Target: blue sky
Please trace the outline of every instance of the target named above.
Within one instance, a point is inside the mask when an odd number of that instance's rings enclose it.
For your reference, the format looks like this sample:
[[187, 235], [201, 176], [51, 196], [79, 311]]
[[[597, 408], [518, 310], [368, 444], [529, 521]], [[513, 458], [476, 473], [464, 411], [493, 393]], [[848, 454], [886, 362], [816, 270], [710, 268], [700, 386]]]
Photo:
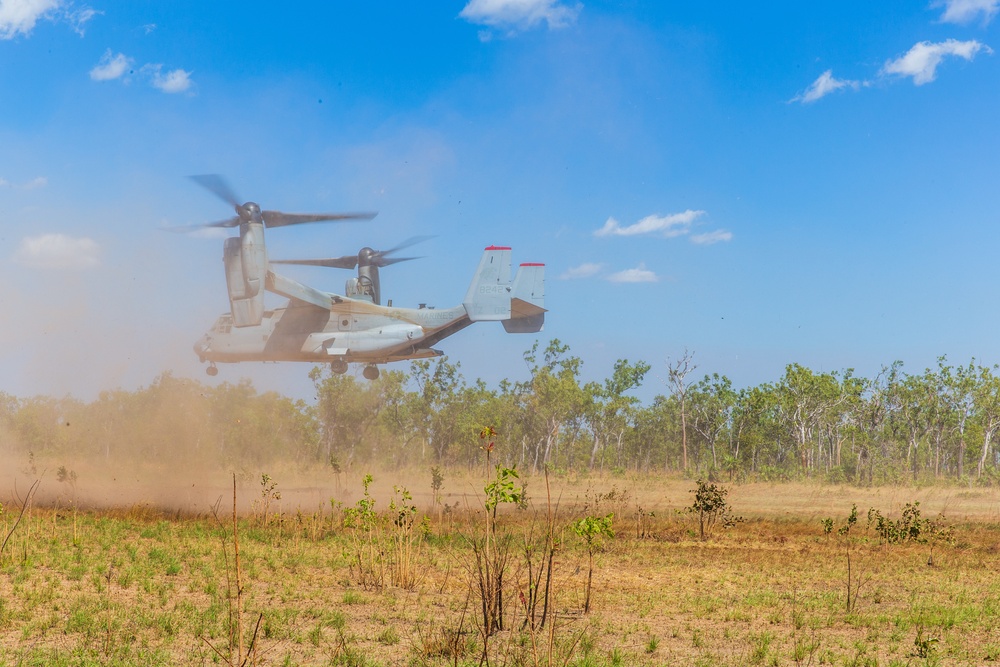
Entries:
[[[24, 396], [39, 393], [93, 398], [103, 389], [145, 386], [164, 370], [214, 383], [250, 377], [258, 387], [310, 398], [307, 364], [225, 365], [214, 381], [205, 376], [190, 346], [227, 306], [219, 239], [165, 233], [161, 227], [219, 220], [232, 212], [185, 177], [192, 174], [224, 173], [241, 197], [285, 212], [376, 210], [376, 220], [272, 230], [267, 241], [272, 257], [342, 256], [366, 245], [384, 249], [415, 235], [436, 235], [416, 249], [425, 258], [383, 271], [383, 295], [398, 305], [459, 303], [484, 245], [511, 245], [515, 262], [546, 262], [548, 316], [541, 342], [557, 337], [583, 358], [585, 379], [607, 377], [616, 358], [643, 359], [654, 366], [642, 396], [662, 393], [667, 361], [693, 350], [698, 373], [725, 372], [739, 387], [776, 380], [791, 361], [824, 371], [852, 368], [868, 377], [898, 358], [916, 373], [942, 356], [997, 364], [1000, 290], [994, 249], [1000, 239], [999, 0], [944, 0], [936, 2], [737, 3], [492, 0], [281, 5], [250, 2], [88, 3], [66, 0], [0, 0], [0, 305], [0, 390]], [[536, 337], [505, 335], [500, 325], [478, 324], [439, 345], [470, 379], [526, 378], [522, 354]], [[288, 273], [320, 288], [341, 292], [346, 273], [296, 267]]]

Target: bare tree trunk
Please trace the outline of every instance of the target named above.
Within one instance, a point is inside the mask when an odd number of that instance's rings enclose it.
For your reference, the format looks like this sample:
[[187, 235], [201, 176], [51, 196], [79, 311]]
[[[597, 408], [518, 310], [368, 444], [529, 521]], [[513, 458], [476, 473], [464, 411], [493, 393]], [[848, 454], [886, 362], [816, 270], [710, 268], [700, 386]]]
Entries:
[[982, 475], [986, 460], [991, 450], [991, 444], [994, 428], [992, 425], [988, 425], [984, 430], [984, 439], [982, 453], [978, 464], [977, 473], [977, 478], [981, 477]]
[[688, 468], [688, 460], [686, 408], [687, 404], [686, 399], [688, 390], [690, 385], [686, 382], [686, 376], [698, 367], [692, 363], [693, 353], [686, 350], [683, 355], [675, 364], [668, 364], [668, 378], [674, 395], [677, 399], [680, 407], [681, 416], [682, 460], [682, 467], [685, 472]]
[[599, 436], [595, 431], [589, 466], [590, 470], [593, 470], [595, 464], [597, 453], [599, 449], [601, 440]]

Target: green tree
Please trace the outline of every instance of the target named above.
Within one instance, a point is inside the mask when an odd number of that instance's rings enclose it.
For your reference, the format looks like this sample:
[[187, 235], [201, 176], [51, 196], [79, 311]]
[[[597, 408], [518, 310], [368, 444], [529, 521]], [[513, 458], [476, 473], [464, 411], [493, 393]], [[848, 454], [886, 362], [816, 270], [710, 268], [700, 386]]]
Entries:
[[531, 378], [524, 390], [524, 406], [532, 432], [528, 437], [531, 470], [535, 472], [547, 463], [559, 441], [560, 433], [582, 416], [585, 403], [585, 393], [579, 383], [579, 378], [582, 362], [580, 358], [569, 354], [569, 346], [556, 339], [552, 339], [542, 354], [542, 358], [538, 359], [538, 342], [523, 356], [531, 371]]
[[691, 387], [689, 398], [692, 428], [703, 438], [710, 448], [712, 460], [711, 464], [712, 468], [719, 468], [717, 443], [731, 428], [736, 399], [736, 394], [732, 388], [731, 382], [727, 377], [714, 374], [705, 377]]
[[424, 441], [433, 451], [435, 463], [447, 463], [449, 449], [459, 436], [458, 419], [461, 410], [457, 397], [465, 382], [460, 371], [460, 363], [450, 363], [447, 357], [439, 357], [434, 364], [427, 360], [416, 360], [411, 363], [411, 376], [417, 387], [413, 400], [412, 409], [418, 429]]
[[356, 460], [368, 461], [373, 458], [371, 428], [377, 421], [382, 407], [381, 396], [378, 389], [381, 379], [369, 382], [359, 383], [351, 375], [334, 373], [321, 367], [316, 367], [309, 373], [317, 391], [316, 414], [320, 435], [320, 460], [325, 461], [341, 460], [350, 465]]
[[615, 445], [615, 464], [622, 467], [624, 451], [623, 442], [626, 433], [634, 426], [639, 399], [627, 393], [639, 387], [651, 367], [648, 363], [641, 361], [632, 364], [626, 359], [620, 359], [615, 362], [612, 377], [605, 379], [603, 385], [595, 382], [587, 383], [584, 388], [585, 398], [585, 419], [589, 423], [593, 439], [593, 445], [590, 455], [590, 468], [593, 469], [599, 450], [602, 455], [601, 460], [603, 469], [603, 452], [609, 441]]
[[975, 369], [976, 381], [973, 391], [974, 397], [974, 413], [973, 417], [982, 436], [982, 448], [977, 467], [977, 478], [981, 478], [988, 460], [993, 451], [993, 442], [1000, 425], [1000, 379], [993, 373], [991, 368], [979, 366]]

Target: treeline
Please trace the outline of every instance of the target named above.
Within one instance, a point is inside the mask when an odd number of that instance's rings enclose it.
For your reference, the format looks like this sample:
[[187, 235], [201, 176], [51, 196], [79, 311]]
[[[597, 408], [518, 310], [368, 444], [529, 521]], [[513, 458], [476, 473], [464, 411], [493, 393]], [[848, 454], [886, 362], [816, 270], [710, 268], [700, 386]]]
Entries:
[[854, 484], [927, 483], [941, 479], [982, 484], [1000, 482], [1000, 461], [994, 441], [1000, 428], [1000, 375], [975, 361], [954, 367], [942, 356], [936, 367], [911, 375], [897, 361], [872, 378], [856, 377], [852, 371], [821, 373], [791, 363], [778, 381], [736, 390], [724, 375], [697, 376], [692, 354], [667, 364], [662, 393], [646, 406], [630, 393], [645, 381], [651, 365], [619, 359], [611, 376], [599, 382], [581, 382], [582, 360], [556, 339], [542, 349], [537, 344], [524, 354], [531, 377], [523, 382], [501, 381], [498, 387], [464, 380], [460, 365], [445, 358], [411, 363], [408, 372], [387, 369], [372, 383], [317, 367], [309, 373], [317, 391], [314, 405], [256, 389], [248, 382], [211, 387], [166, 373], [139, 391], [105, 391], [93, 402], [45, 397], [19, 398], [0, 392], [0, 446], [25, 456], [68, 456], [120, 462], [204, 461], [237, 466], [261, 466], [276, 462], [328, 465], [346, 471], [360, 466], [390, 468], [432, 465], [474, 466], [483, 460], [478, 433], [490, 424], [500, 434], [494, 458], [523, 470], [675, 471], [729, 481], [809, 478]]

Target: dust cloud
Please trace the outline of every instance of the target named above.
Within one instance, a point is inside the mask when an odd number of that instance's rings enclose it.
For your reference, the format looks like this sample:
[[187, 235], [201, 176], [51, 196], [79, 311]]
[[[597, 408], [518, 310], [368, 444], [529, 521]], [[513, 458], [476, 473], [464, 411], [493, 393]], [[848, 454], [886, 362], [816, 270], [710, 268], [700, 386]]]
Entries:
[[[33, 481], [41, 482], [32, 502], [36, 506], [102, 511], [141, 511], [173, 518], [211, 515], [214, 509], [225, 515], [231, 512], [235, 476], [238, 512], [245, 515], [260, 510], [265, 497], [262, 475], [267, 474], [280, 498], [270, 500], [269, 512], [293, 516], [298, 512], [327, 514], [333, 510], [332, 502], [348, 507], [364, 496], [363, 477], [370, 472], [374, 479], [369, 489], [378, 510], [384, 510], [400, 488], [406, 488], [420, 512], [432, 513], [443, 508], [433, 504], [430, 469], [385, 470], [358, 468], [337, 474], [329, 466], [270, 466], [262, 470], [247, 468], [233, 470], [187, 458], [167, 465], [110, 465], [100, 460], [30, 460], [22, 453], [4, 451], [0, 465], [0, 501], [8, 508], [19, 507]], [[1000, 520], [1000, 489], [965, 489], [947, 486], [862, 488], [804, 483], [751, 483], [730, 485], [729, 501], [737, 513], [747, 518], [794, 519], [817, 523], [825, 517], [847, 516], [852, 503], [863, 509], [874, 507], [891, 514], [909, 502], [918, 502], [928, 516], [940, 513], [953, 521]], [[623, 520], [634, 516], [640, 506], [645, 512], [668, 513], [680, 517], [691, 503], [693, 482], [676, 476], [656, 475], [607, 476], [596, 474], [572, 474], [549, 478], [549, 491], [553, 504], [561, 512], [578, 513], [603, 498], [599, 511], [613, 511]], [[460, 512], [481, 510], [484, 470], [443, 469], [442, 504]], [[531, 512], [545, 509], [547, 484], [543, 475], [523, 476]]]
[[[7, 451], [0, 466], [0, 502], [8, 506], [19, 506], [34, 481], [40, 482], [32, 501], [35, 506], [77, 508], [83, 510], [147, 510], [169, 516], [206, 516], [219, 507], [224, 514], [232, 509], [235, 477], [237, 508], [243, 514], [258, 510], [268, 494], [262, 481], [266, 473], [280, 499], [270, 499], [270, 511], [286, 513], [331, 512], [333, 502], [352, 506], [364, 494], [363, 477], [370, 472], [374, 478], [369, 490], [378, 508], [385, 508], [394, 496], [396, 488], [406, 488], [421, 511], [431, 511], [433, 504], [430, 470], [383, 471], [362, 469], [336, 474], [328, 467], [268, 466], [260, 470], [247, 468], [234, 470], [188, 459], [169, 464], [131, 465], [112, 465], [104, 461], [67, 458], [42, 460]], [[476, 508], [480, 503], [474, 479], [463, 471], [455, 474], [446, 471], [443, 503], [462, 508]]]

